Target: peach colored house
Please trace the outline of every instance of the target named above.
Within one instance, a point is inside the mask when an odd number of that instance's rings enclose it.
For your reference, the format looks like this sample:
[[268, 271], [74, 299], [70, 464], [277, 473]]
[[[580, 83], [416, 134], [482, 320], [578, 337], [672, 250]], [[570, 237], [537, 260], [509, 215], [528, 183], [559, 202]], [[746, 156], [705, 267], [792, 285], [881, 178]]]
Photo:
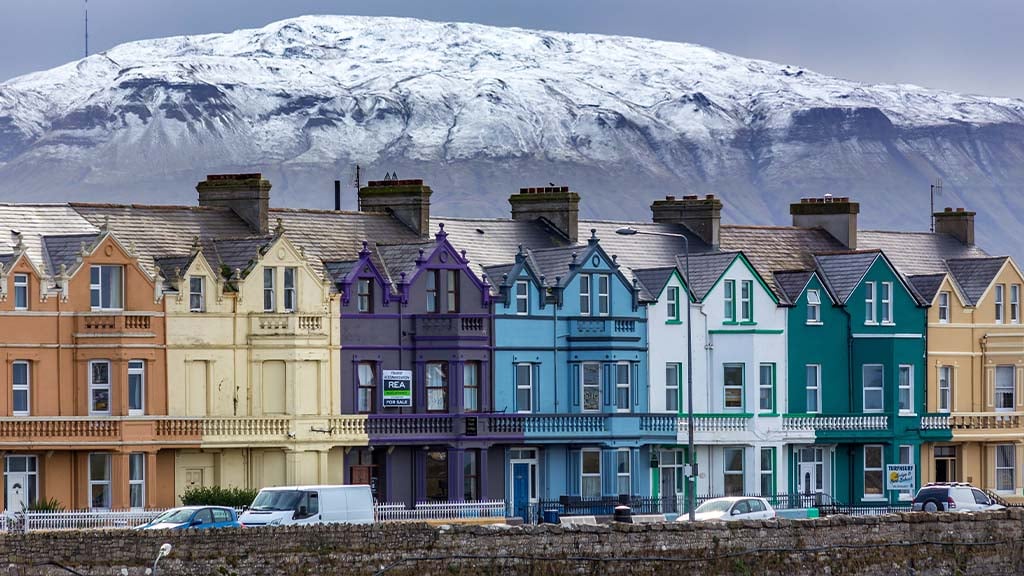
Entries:
[[13, 252], [0, 256], [0, 376], [6, 385], [0, 399], [0, 448], [3, 452], [6, 510], [16, 510], [40, 500], [56, 499], [65, 509], [163, 507], [173, 504], [173, 449], [199, 444], [199, 429], [196, 423], [168, 418], [163, 301], [153, 277], [140, 266], [135, 252], [103, 227], [93, 227], [64, 206], [1, 207], [1, 223], [13, 230]]

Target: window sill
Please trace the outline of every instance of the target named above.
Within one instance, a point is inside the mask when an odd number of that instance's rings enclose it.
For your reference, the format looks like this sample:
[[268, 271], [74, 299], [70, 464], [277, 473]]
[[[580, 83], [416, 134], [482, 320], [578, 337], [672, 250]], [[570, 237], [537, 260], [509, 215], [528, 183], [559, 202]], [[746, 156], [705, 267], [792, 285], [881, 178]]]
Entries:
[[862, 498], [863, 501], [882, 502], [886, 501], [886, 497], [882, 496], [864, 495]]
[[888, 327], [892, 327], [896, 326], [896, 323], [894, 322], [881, 322], [880, 325], [883, 326]]
[[776, 417], [780, 416], [780, 414], [776, 412], [772, 411], [768, 412], [760, 412], [756, 413], [756, 416], [761, 417]]
[[742, 321], [738, 324], [745, 326], [753, 326], [757, 325], [757, 321]]
[[732, 326], [739, 325], [740, 323], [734, 320], [727, 320], [722, 322], [723, 325]]
[[684, 323], [680, 320], [668, 320], [664, 323], [667, 325], [680, 325]]
[[821, 321], [808, 321], [807, 320], [806, 325], [811, 326], [822, 326], [825, 324]]
[[900, 410], [898, 413], [898, 416], [903, 417], [915, 417], [917, 416], [916, 412]]
[[864, 324], [866, 326], [877, 326], [879, 325], [878, 322], [872, 321], [865, 321]]

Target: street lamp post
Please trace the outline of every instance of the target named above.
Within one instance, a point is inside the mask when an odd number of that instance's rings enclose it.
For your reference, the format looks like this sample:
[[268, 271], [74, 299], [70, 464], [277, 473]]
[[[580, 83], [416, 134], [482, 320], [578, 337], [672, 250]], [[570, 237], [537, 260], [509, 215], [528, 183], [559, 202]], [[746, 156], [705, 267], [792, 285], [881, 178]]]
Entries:
[[638, 230], [631, 227], [623, 227], [616, 230], [617, 234], [629, 236], [638, 234], [662, 236], [681, 238], [684, 242], [685, 263], [684, 268], [684, 281], [686, 285], [687, 295], [686, 317], [687, 333], [687, 427], [688, 444], [687, 465], [687, 502], [689, 521], [695, 521], [695, 509], [696, 473], [694, 439], [693, 383], [692, 360], [692, 321], [689, 293], [690, 295], [689, 266], [689, 246], [688, 237], [682, 234], [646, 231]]

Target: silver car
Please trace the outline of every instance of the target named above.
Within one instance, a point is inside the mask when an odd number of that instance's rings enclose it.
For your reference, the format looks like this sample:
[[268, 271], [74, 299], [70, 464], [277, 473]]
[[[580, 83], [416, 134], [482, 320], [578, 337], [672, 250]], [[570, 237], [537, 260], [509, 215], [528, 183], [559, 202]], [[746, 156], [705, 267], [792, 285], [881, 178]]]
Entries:
[[1004, 508], [983, 491], [966, 483], [929, 483], [920, 489], [912, 502], [913, 511], [938, 512], [968, 512], [992, 510], [999, 510]]
[[[766, 499], [758, 497], [724, 497], [708, 500], [699, 506], [695, 511], [695, 520], [699, 521], [718, 520], [723, 521], [753, 519], [767, 519], [776, 517], [776, 512]], [[688, 514], [681, 514], [676, 521], [689, 521]]]

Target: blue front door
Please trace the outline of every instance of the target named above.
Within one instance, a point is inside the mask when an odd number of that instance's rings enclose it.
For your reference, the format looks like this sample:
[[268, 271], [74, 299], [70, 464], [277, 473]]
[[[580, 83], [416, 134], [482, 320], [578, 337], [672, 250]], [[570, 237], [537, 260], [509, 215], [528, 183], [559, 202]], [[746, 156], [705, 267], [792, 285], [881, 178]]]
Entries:
[[513, 515], [520, 517], [527, 521], [529, 520], [530, 481], [531, 464], [517, 462], [512, 464], [512, 505]]

